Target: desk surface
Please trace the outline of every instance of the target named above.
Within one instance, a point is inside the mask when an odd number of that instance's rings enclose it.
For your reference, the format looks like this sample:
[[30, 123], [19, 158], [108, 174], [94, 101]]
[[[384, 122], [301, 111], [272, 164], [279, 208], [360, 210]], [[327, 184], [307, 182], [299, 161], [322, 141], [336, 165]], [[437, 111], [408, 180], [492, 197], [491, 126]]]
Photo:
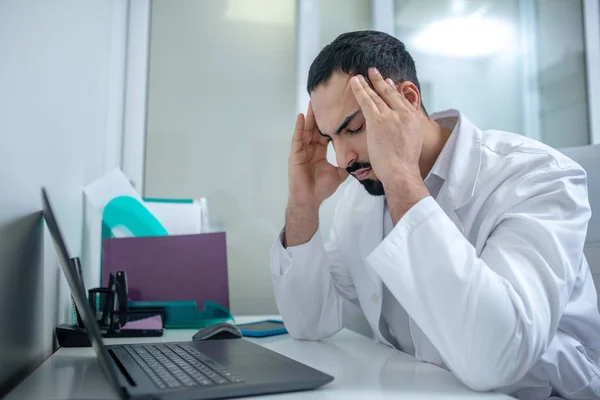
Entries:
[[[283, 335], [260, 339], [252, 339], [252, 341], [284, 355], [334, 376], [334, 381], [318, 390], [298, 393], [266, 396], [260, 398], [272, 400], [311, 399], [406, 399], [510, 399], [510, 397], [495, 393], [478, 393], [471, 391], [460, 383], [447, 371], [427, 363], [420, 362], [410, 356], [375, 342], [371, 339], [344, 329], [332, 338], [317, 342], [301, 341], [294, 340], [287, 335]], [[6, 400], [27, 399], [111, 399], [109, 386], [102, 373], [91, 348], [61, 348], [47, 360], [7, 396]], [[163, 337], [143, 339], [106, 339], [106, 344], [191, 340], [194, 330], [167, 330]], [[263, 317], [238, 317], [235, 322], [242, 323], [267, 318]]]

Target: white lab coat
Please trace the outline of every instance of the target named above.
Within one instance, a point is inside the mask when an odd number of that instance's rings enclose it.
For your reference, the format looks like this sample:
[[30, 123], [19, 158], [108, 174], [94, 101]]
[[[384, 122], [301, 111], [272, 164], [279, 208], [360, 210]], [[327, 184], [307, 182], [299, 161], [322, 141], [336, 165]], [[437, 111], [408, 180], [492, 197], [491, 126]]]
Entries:
[[437, 199], [427, 197], [412, 207], [387, 236], [383, 239], [384, 198], [369, 195], [358, 182], [349, 182], [337, 206], [329, 240], [325, 245], [320, 230], [307, 243], [287, 249], [283, 248], [280, 234], [271, 250], [271, 272], [277, 306], [290, 334], [297, 339], [318, 340], [335, 334], [357, 313], [363, 312], [378, 341], [390, 346], [380, 329], [382, 281], [410, 316], [409, 326], [417, 359], [441, 364], [472, 389], [501, 391], [523, 399], [546, 399], [554, 392], [567, 399], [600, 399], [600, 320], [595, 289], [582, 248], [590, 214], [585, 173], [580, 166], [554, 149], [522, 136], [500, 131], [481, 131], [461, 113], [450, 110], [431, 116], [440, 121], [459, 118], [449, 141], [455, 147]]

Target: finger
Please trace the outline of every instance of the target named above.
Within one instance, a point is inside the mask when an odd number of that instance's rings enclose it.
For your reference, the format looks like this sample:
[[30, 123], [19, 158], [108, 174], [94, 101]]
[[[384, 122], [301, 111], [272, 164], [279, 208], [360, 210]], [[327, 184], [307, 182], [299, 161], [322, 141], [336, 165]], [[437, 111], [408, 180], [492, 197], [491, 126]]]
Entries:
[[309, 102], [304, 128], [303, 139], [304, 143], [307, 144], [312, 142], [316, 142], [322, 145], [327, 145], [328, 139], [320, 134], [319, 131], [314, 113], [311, 102]]
[[399, 96], [395, 86], [391, 87], [376, 68], [369, 68], [369, 78], [373, 86], [374, 90], [384, 101], [388, 107], [395, 110], [404, 106]]
[[311, 132], [311, 133], [315, 130], [316, 126], [316, 122], [313, 109], [312, 110], [312, 105], [310, 101], [309, 101], [306, 118], [305, 122], [304, 129], [307, 132]]
[[[367, 119], [375, 116], [380, 114], [379, 110], [375, 102], [365, 89], [365, 85], [372, 92], [365, 80], [359, 75], [351, 78], [351, 85], [352, 91], [363, 113]], [[380, 98], [379, 101], [383, 103], [383, 102]]]
[[396, 87], [394, 83], [391, 78], [386, 78], [386, 80], [385, 80], [391, 88], [396, 89]]
[[360, 81], [364, 89], [375, 104], [380, 112], [387, 110], [389, 110], [389, 107], [377, 92], [373, 90], [369, 84], [366, 80], [362, 75], [358, 75]]
[[303, 144], [303, 135], [305, 124], [305, 119], [303, 114], [299, 113], [296, 118], [295, 127], [292, 140], [292, 150], [295, 151], [299, 150]]
[[321, 145], [327, 148], [330, 145], [331, 141], [329, 138], [324, 136], [319, 133], [316, 133], [315, 136], [317, 138], [317, 142]]

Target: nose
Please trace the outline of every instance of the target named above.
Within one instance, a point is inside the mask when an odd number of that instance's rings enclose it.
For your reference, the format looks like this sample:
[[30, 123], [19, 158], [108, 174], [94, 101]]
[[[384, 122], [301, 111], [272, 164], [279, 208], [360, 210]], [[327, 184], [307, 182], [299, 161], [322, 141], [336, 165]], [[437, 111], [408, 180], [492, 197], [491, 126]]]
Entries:
[[340, 140], [338, 140], [334, 147], [336, 154], [336, 160], [338, 167], [342, 168], [346, 168], [358, 159], [358, 154], [346, 143]]

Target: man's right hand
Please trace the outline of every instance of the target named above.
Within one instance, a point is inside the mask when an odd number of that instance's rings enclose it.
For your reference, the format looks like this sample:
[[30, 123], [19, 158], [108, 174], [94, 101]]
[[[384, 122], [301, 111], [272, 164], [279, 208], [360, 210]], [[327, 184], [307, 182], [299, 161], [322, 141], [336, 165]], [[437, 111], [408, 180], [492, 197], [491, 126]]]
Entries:
[[300, 113], [297, 117], [289, 160], [289, 205], [310, 206], [319, 207], [322, 202], [333, 194], [348, 175], [345, 169], [336, 167], [327, 161], [327, 155], [328, 139], [319, 133], [312, 108], [309, 102], [306, 118]]
[[327, 161], [327, 153], [328, 139], [319, 133], [312, 108], [309, 102], [306, 118], [301, 114], [297, 116], [289, 160], [289, 169], [288, 173], [289, 189], [288, 207], [286, 213], [286, 225], [284, 246], [292, 246], [307, 242], [314, 234], [318, 227], [318, 211], [322, 202], [333, 194], [348, 175], [345, 169], [336, 167]]

